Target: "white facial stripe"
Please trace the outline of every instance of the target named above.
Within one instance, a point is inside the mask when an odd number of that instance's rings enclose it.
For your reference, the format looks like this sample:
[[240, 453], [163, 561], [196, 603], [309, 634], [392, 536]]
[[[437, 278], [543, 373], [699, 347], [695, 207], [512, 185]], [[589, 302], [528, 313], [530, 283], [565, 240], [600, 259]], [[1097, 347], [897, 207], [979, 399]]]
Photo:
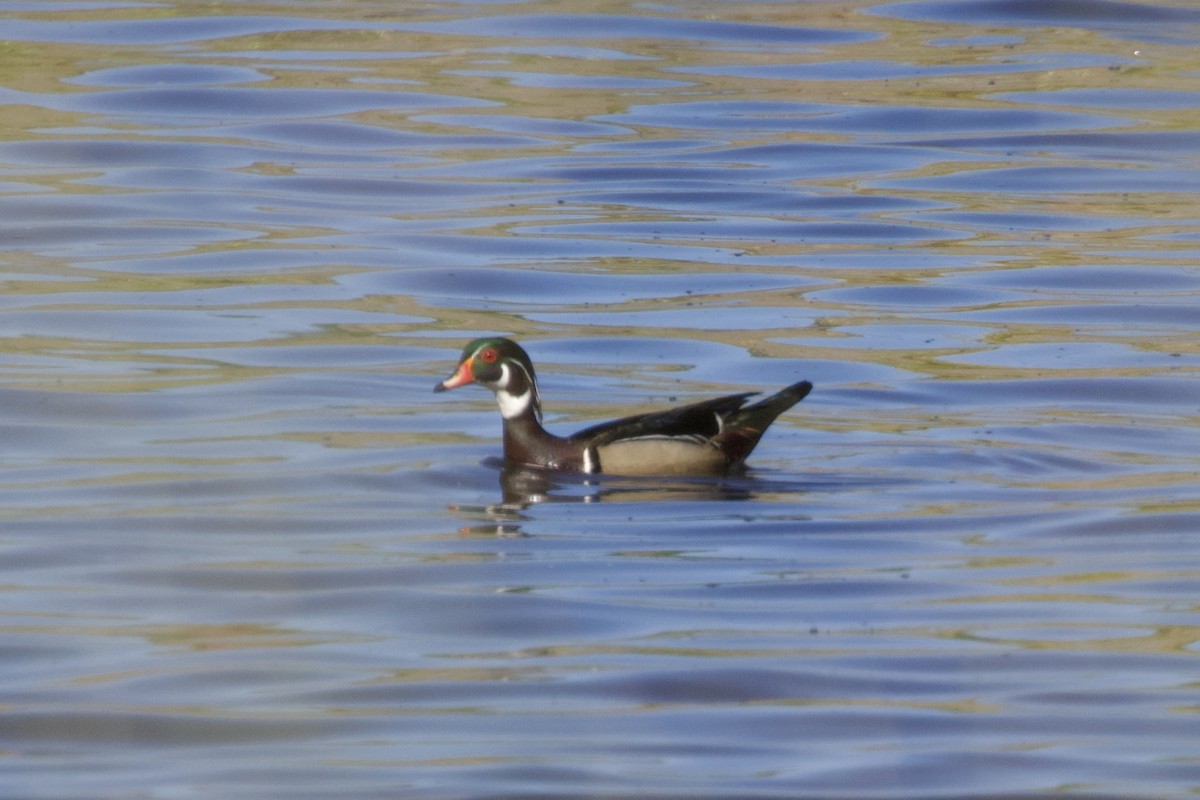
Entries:
[[[494, 381], [487, 384], [494, 391], [503, 419], [514, 419], [528, 412], [532, 404], [536, 415], [540, 421], [541, 416], [540, 409], [535, 402], [536, 388], [528, 370], [518, 362], [502, 361], [500, 365], [500, 376]], [[514, 395], [508, 389], [514, 379], [512, 369], [514, 365], [519, 368], [525, 373], [527, 388], [521, 395]]]
[[511, 381], [512, 376], [509, 363], [501, 363], [501, 378], [495, 383], [496, 389], [496, 396], [503, 419], [511, 419], [517, 417], [526, 412], [531, 400], [531, 392], [527, 391], [520, 395], [513, 395], [507, 389]]

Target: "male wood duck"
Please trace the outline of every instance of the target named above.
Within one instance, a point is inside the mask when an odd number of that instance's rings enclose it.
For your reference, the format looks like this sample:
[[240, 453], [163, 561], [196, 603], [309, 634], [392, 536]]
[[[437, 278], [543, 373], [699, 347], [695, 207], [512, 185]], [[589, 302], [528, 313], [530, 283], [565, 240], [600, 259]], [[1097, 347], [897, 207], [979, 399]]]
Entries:
[[742, 407], [753, 392], [728, 395], [664, 411], [636, 415], [589, 427], [565, 438], [551, 434], [543, 428], [539, 392], [532, 362], [523, 348], [507, 338], [478, 338], [465, 346], [455, 373], [434, 387], [435, 393], [477, 382], [494, 391], [503, 419], [504, 460], [513, 464], [594, 474], [639, 475], [687, 475], [720, 474], [741, 467], [769, 425], [782, 413], [803, 399], [813, 387], [808, 381], [800, 381], [753, 405]]

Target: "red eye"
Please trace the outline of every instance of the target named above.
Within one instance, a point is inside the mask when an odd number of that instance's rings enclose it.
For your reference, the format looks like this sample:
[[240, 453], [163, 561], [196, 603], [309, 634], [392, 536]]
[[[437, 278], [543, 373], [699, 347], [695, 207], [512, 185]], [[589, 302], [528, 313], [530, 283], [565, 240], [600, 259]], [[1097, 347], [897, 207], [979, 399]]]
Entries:
[[479, 358], [486, 363], [493, 363], [497, 361], [499, 355], [497, 350], [489, 347], [479, 352]]

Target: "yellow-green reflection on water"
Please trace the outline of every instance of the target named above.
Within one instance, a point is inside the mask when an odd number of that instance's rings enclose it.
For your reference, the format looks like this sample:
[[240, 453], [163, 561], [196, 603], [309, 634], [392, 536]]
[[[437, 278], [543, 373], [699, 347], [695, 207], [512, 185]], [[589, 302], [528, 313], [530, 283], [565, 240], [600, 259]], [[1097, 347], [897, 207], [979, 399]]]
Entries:
[[[917, 797], [1086, 792], [1129, 798], [1194, 793], [1194, 704], [1197, 437], [1196, 16], [1186, 4], [1105, 4], [1103, 19], [1057, 4], [706, 3], [703, 7], [568, 3], [22, 5], [0, 10], [0, 267], [0, 543], [6, 779], [20, 797], [173, 796]], [[764, 437], [749, 474], [716, 481], [657, 482], [502, 471], [496, 404], [484, 389], [432, 395], [466, 340], [490, 331], [519, 337], [536, 359], [549, 425], [558, 431], [719, 392], [767, 390], [807, 377], [817, 390]]]

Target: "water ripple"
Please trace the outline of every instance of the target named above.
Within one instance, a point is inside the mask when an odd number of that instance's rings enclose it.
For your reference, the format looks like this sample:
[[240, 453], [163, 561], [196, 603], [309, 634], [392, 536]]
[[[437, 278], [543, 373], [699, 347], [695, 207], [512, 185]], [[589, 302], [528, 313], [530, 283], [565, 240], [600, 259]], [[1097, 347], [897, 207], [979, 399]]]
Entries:
[[[6, 797], [879, 797], [1173, 797], [1196, 793], [1196, 613], [1200, 365], [1195, 90], [1200, 16], [1180, 3], [931, 1], [856, 5], [710, 2], [702, 8], [502, 3], [192, 7], [186, 4], [17, 2], [2, 5], [6, 137], [0, 142], [0, 438], [0, 591], [0, 732]], [[563, 474], [504, 466], [494, 399], [479, 387], [433, 395], [467, 340], [489, 332], [517, 336], [536, 359], [547, 425], [557, 432], [723, 392], [770, 391], [807, 377], [817, 388], [769, 429], [744, 475], [666, 480]]]

